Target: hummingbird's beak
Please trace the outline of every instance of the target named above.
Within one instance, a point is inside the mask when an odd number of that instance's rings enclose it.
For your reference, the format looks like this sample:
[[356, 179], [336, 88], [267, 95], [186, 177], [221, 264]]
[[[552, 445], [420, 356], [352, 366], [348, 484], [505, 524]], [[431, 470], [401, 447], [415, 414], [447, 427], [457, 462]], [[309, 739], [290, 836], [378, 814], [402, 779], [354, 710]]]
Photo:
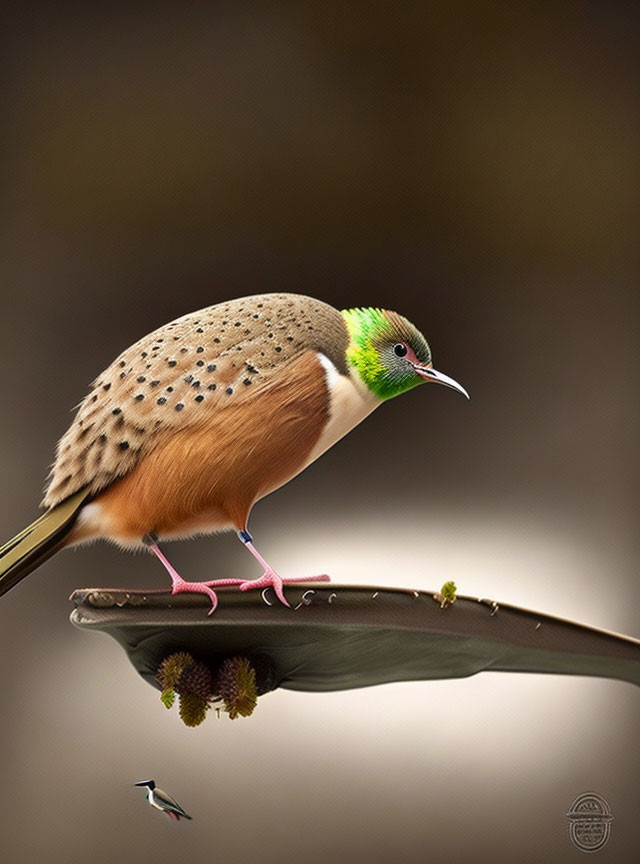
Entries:
[[458, 391], [468, 399], [470, 399], [468, 392], [456, 381], [452, 378], [430, 367], [424, 366], [417, 364], [412, 364], [417, 374], [424, 379], [431, 382], [439, 383]]

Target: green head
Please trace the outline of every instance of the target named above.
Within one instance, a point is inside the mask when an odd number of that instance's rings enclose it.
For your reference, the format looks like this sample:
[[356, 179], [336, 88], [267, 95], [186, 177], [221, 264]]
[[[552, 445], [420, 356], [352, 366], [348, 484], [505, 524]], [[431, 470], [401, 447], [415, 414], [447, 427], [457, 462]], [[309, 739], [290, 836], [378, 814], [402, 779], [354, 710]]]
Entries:
[[341, 311], [348, 329], [350, 340], [347, 350], [347, 362], [358, 374], [367, 387], [381, 399], [389, 399], [428, 381], [443, 384], [459, 391], [469, 398], [467, 392], [453, 379], [433, 369], [429, 345], [420, 331], [404, 317], [392, 311], [374, 308], [358, 308]]

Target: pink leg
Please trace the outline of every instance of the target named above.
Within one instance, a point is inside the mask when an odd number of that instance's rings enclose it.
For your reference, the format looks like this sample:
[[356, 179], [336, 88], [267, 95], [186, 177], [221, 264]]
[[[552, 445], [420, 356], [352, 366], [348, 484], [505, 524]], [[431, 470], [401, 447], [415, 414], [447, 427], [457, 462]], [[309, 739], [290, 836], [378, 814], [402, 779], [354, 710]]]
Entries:
[[217, 595], [207, 583], [199, 582], [186, 582], [173, 567], [159, 548], [156, 543], [147, 543], [149, 549], [156, 555], [167, 571], [172, 579], [172, 594], [187, 592], [201, 593], [206, 594], [210, 598], [212, 605], [208, 615], [212, 614], [218, 603]]
[[265, 569], [262, 577], [252, 580], [245, 580], [237, 578], [231, 578], [198, 582], [186, 582], [169, 562], [157, 544], [155, 535], [145, 535], [143, 541], [162, 563], [172, 579], [172, 595], [183, 592], [202, 593], [209, 597], [212, 604], [209, 615], [214, 612], [218, 604], [218, 599], [213, 587], [222, 587], [237, 586], [241, 591], [269, 587], [273, 587], [277, 597], [286, 606], [290, 606], [284, 595], [283, 586], [288, 583], [303, 583], [315, 581], [330, 581], [330, 577], [325, 574], [301, 578], [283, 579], [262, 557], [253, 545], [251, 536], [246, 531], [239, 531], [238, 536], [251, 553]]
[[258, 561], [264, 569], [263, 575], [259, 579], [242, 581], [239, 586], [239, 590], [244, 591], [254, 589], [269, 587], [273, 587], [275, 593], [279, 600], [286, 606], [290, 606], [284, 595], [283, 586], [289, 583], [302, 583], [314, 581], [330, 581], [330, 577], [325, 574], [303, 578], [283, 579], [268, 563], [258, 552], [253, 545], [251, 536], [246, 531], [239, 531], [238, 535], [240, 539], [251, 553]]

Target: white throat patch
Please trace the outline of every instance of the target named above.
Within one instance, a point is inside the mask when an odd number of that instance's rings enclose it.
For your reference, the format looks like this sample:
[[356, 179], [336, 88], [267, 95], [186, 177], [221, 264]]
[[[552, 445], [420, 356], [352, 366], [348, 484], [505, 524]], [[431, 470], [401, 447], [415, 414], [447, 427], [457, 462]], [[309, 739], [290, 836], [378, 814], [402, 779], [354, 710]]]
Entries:
[[321, 353], [316, 355], [324, 368], [330, 398], [328, 422], [305, 463], [306, 467], [350, 431], [383, 402], [364, 384], [355, 370], [347, 375], [340, 374], [331, 360]]

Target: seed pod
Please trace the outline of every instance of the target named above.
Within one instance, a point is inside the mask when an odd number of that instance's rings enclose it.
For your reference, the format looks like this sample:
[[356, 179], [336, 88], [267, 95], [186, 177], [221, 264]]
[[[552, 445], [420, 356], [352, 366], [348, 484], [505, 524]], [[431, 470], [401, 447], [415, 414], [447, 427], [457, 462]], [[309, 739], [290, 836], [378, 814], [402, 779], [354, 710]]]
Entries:
[[185, 725], [189, 727], [194, 727], [200, 725], [205, 718], [206, 710], [206, 702], [195, 695], [189, 694], [180, 694], [179, 711], [180, 717]]
[[223, 698], [225, 708], [232, 720], [239, 716], [250, 716], [257, 703], [256, 672], [247, 657], [231, 657], [222, 663], [215, 678], [214, 687], [214, 692]]
[[175, 688], [178, 693], [182, 695], [195, 695], [205, 702], [209, 700], [212, 694], [212, 677], [209, 667], [204, 663], [200, 661], [196, 661], [184, 669], [181, 674]]
[[185, 668], [195, 662], [193, 658], [188, 652], [175, 652], [164, 659], [158, 668], [156, 676], [163, 691], [169, 689], [175, 688], [182, 673]]

